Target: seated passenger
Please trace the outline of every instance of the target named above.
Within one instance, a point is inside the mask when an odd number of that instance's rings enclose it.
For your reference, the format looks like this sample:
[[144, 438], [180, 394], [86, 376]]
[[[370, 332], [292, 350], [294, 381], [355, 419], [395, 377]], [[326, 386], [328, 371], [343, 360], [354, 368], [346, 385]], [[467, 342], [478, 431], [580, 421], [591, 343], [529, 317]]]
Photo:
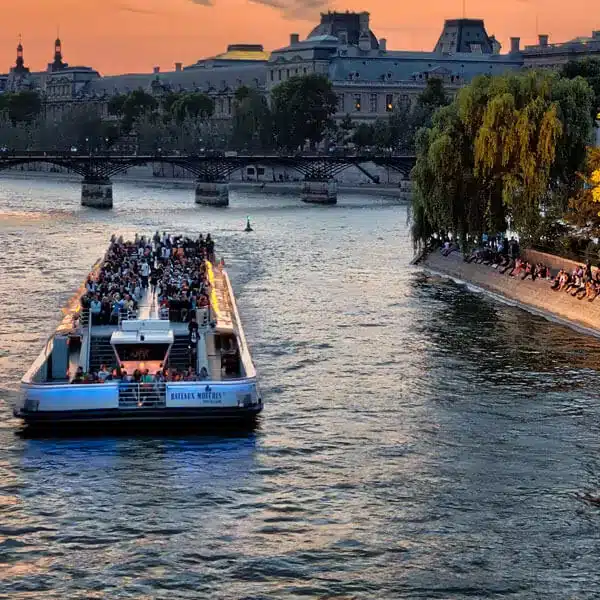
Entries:
[[106, 381], [110, 374], [105, 364], [102, 364], [98, 373], [98, 379], [102, 382]]

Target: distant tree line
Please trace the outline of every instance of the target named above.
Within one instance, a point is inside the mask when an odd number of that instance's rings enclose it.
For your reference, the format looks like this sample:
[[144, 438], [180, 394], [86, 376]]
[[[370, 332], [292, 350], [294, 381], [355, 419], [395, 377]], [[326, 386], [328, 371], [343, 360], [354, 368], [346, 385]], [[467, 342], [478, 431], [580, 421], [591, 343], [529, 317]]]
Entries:
[[0, 146], [15, 150], [24, 149], [67, 150], [75, 147], [83, 151], [101, 151], [110, 149], [125, 136], [135, 136], [139, 152], [174, 151], [192, 153], [210, 149], [232, 149], [249, 152], [296, 151], [308, 147], [315, 149], [318, 145], [341, 146], [352, 144], [360, 150], [369, 148], [412, 152], [417, 129], [429, 125], [434, 111], [449, 102], [440, 80], [432, 79], [414, 105], [398, 106], [385, 118], [378, 118], [371, 124], [356, 122], [348, 115], [338, 124], [333, 118], [337, 110], [337, 98], [328, 78], [313, 74], [291, 78], [272, 89], [269, 103], [261, 91], [244, 86], [237, 89], [233, 101], [231, 119], [214, 119], [214, 102], [207, 94], [200, 92], [167, 93], [159, 98], [141, 89], [112, 97], [108, 103], [109, 120], [102, 119], [96, 106], [90, 103], [76, 103], [55, 122], [44, 118], [42, 98], [34, 91], [0, 95]]

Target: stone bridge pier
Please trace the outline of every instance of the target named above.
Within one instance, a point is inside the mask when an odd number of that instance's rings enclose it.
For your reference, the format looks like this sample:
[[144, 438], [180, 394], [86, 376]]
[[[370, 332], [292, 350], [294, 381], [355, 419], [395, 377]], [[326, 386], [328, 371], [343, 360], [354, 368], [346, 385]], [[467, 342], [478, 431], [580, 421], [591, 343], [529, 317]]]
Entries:
[[335, 180], [331, 179], [306, 179], [303, 183], [301, 192], [303, 201], [307, 203], [329, 205], [333, 205], [337, 203], [337, 184]]
[[109, 209], [113, 207], [113, 199], [112, 182], [106, 178], [97, 178], [85, 177], [82, 183], [81, 200], [81, 205], [84, 206], [94, 208]]
[[198, 180], [196, 183], [195, 194], [195, 203], [201, 205], [225, 207], [229, 205], [229, 183], [225, 180], [210, 181], [202, 180]]

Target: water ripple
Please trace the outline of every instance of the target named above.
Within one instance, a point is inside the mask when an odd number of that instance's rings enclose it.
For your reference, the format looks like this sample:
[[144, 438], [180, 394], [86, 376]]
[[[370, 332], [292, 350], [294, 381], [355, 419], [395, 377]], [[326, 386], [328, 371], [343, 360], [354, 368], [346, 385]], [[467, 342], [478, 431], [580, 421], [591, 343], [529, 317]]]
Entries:
[[[227, 211], [195, 206], [189, 189], [115, 184], [115, 207], [111, 213], [80, 208], [78, 183], [4, 180], [0, 196], [0, 303], [0, 597], [57, 599], [100, 598], [338, 599], [596, 598], [600, 583], [597, 566], [600, 512], [585, 499], [600, 488], [599, 342], [408, 267], [412, 250], [402, 204], [345, 196], [333, 210], [305, 206], [292, 197], [235, 194]], [[57, 320], [59, 308], [103, 251], [111, 232], [126, 234], [157, 229], [214, 232], [231, 274], [268, 405], [256, 433], [226, 437], [159, 436], [36, 439], [16, 434], [19, 424], [10, 416], [21, 376]], [[248, 213], [256, 227], [252, 235], [242, 233]]]

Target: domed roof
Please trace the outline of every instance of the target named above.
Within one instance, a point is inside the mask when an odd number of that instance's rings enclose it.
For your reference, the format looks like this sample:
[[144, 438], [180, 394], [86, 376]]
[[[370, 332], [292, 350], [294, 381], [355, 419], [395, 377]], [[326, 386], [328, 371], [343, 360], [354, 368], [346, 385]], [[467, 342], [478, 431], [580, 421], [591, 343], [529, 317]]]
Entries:
[[269, 60], [270, 53], [265, 51], [264, 50], [262, 45], [258, 44], [229, 44], [226, 52], [215, 56], [214, 59], [220, 60], [265, 61]]

